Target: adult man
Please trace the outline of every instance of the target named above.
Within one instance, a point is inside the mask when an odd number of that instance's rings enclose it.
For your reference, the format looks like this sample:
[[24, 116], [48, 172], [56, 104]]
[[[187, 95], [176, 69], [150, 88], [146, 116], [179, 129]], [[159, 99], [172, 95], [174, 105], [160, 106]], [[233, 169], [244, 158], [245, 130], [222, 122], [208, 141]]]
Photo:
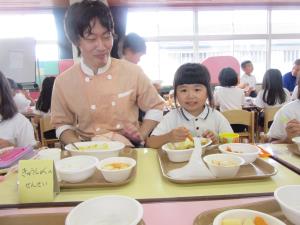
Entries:
[[[78, 141], [82, 139], [87, 140], [96, 136], [100, 136], [110, 133], [110, 138], [113, 140], [115, 135], [121, 134], [136, 144], [146, 138], [162, 117], [163, 102], [158, 96], [156, 91], [147, 77], [139, 67], [124, 60], [118, 60], [110, 57], [110, 53], [113, 45], [114, 27], [112, 17], [108, 7], [100, 1], [90, 0], [85, 0], [71, 5], [66, 14], [65, 23], [66, 33], [71, 42], [76, 46], [81, 57], [80, 63], [75, 64], [56, 79], [53, 91], [51, 111], [52, 117], [52, 122], [56, 129], [57, 135], [64, 144]], [[147, 113], [140, 128], [138, 122], [138, 107]]]
[[300, 59], [296, 59], [298, 60], [295, 60], [294, 65], [291, 71], [285, 74], [282, 79], [283, 79], [283, 86], [287, 89], [292, 93], [296, 85], [297, 76], [300, 74]]

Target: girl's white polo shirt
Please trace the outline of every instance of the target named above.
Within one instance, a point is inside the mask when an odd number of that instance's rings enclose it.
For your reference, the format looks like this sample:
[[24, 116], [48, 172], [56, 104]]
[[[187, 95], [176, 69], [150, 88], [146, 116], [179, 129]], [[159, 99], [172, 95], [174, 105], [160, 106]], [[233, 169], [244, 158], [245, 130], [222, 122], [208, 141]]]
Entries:
[[183, 126], [187, 128], [191, 132], [193, 136], [201, 136], [204, 131], [210, 130], [217, 134], [224, 132], [233, 132], [233, 131], [227, 119], [218, 111], [206, 105], [203, 112], [196, 117], [192, 115], [185, 110], [180, 108], [172, 110], [164, 116], [162, 120], [154, 130], [151, 134], [156, 136], [165, 134], [178, 127]]

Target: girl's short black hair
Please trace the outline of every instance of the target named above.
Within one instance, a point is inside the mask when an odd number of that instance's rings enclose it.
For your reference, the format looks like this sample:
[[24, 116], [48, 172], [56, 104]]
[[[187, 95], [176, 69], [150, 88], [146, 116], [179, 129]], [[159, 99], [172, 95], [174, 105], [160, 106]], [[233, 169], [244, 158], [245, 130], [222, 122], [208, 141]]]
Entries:
[[221, 86], [226, 87], [236, 86], [238, 83], [238, 75], [235, 70], [234, 70], [230, 67], [226, 67], [228, 68], [224, 68], [220, 71], [219, 76], [218, 78]]
[[2, 117], [2, 121], [4, 121], [13, 117], [18, 111], [12, 96], [12, 90], [9, 85], [8, 81], [1, 71], [0, 72], [0, 114]]
[[276, 105], [274, 104], [279, 103], [281, 104], [285, 102], [287, 97], [285, 92], [283, 88], [282, 74], [281, 73], [278, 69], [270, 69], [266, 71], [264, 75], [262, 87], [263, 91], [263, 101], [269, 105]]
[[94, 19], [98, 19], [101, 25], [107, 29], [114, 37], [114, 24], [112, 16], [110, 10], [107, 5], [102, 2], [98, 0], [83, 0], [82, 2], [78, 2], [71, 5], [66, 12], [64, 24], [65, 24], [65, 30], [66, 34], [69, 39], [77, 48], [79, 57], [81, 53], [78, 47], [78, 43], [80, 39], [80, 37], [83, 38], [86, 31], [90, 33], [93, 27], [91, 23]]
[[40, 95], [36, 103], [36, 109], [46, 113], [48, 113], [51, 107], [51, 100], [53, 87], [55, 79], [55, 77], [51, 76], [52, 77], [47, 77], [43, 80], [42, 84], [42, 88], [40, 94]]
[[177, 92], [177, 88], [179, 85], [188, 84], [201, 84], [205, 86], [207, 90], [207, 94], [209, 102], [210, 107], [214, 107], [213, 100], [213, 96], [212, 91], [210, 85], [210, 76], [209, 72], [205, 66], [197, 63], [187, 63], [182, 65], [177, 69], [177, 70], [174, 77], [173, 88], [174, 86], [174, 99], [176, 104]]

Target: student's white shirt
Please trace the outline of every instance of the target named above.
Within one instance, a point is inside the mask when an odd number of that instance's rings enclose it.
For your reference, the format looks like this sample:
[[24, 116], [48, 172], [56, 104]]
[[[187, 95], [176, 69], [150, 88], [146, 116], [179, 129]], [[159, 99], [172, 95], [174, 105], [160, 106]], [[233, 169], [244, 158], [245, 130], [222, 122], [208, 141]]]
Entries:
[[285, 139], [287, 136], [286, 129], [285, 131], [287, 122], [293, 119], [300, 121], [300, 100], [298, 99], [296, 100], [291, 102], [285, 105], [280, 109], [279, 109], [275, 115], [274, 120], [272, 124], [268, 133], [268, 136], [275, 139]]
[[[201, 136], [204, 131], [210, 130], [217, 134], [224, 132], [233, 132], [231, 127], [227, 119], [218, 111], [207, 106], [206, 106], [202, 113], [196, 117], [192, 115], [185, 110], [180, 108], [172, 110], [165, 115], [162, 120], [154, 130], [151, 134], [156, 136], [165, 134], [178, 127], [184, 126], [191, 132], [193, 136]], [[187, 119], [183, 117], [182, 111], [187, 118]]]
[[245, 100], [245, 96], [244, 92], [241, 88], [237, 87], [222, 87], [220, 86], [215, 88], [214, 95], [215, 104], [218, 106], [220, 106], [220, 111], [222, 112], [227, 110], [242, 109], [242, 106]]
[[296, 86], [295, 87], [292, 94], [291, 99], [292, 100], [296, 100], [298, 97], [298, 85]]
[[255, 99], [254, 104], [259, 107], [261, 108], [265, 108], [276, 107], [284, 105], [290, 101], [290, 95], [289, 91], [285, 88], [283, 88], [286, 96], [286, 101], [282, 103], [281, 104], [277, 102], [275, 105], [270, 105], [263, 101], [263, 94], [264, 90], [260, 90], [258, 93], [256, 98]]
[[18, 110], [18, 111], [22, 113], [27, 111], [30, 106], [31, 102], [30, 100], [25, 97], [22, 93], [16, 93], [16, 94], [13, 98]]
[[32, 125], [28, 119], [26, 117], [19, 113], [15, 115], [10, 119], [1, 122], [2, 118], [0, 115], [0, 138], [8, 141], [12, 143], [14, 146], [19, 147], [32, 146], [36, 144], [35, 138], [34, 135], [34, 131]]
[[246, 84], [250, 85], [248, 86], [254, 88], [255, 91], [256, 87], [256, 79], [254, 75], [250, 75], [250, 76], [246, 74], [242, 75], [240, 79], [240, 83]]

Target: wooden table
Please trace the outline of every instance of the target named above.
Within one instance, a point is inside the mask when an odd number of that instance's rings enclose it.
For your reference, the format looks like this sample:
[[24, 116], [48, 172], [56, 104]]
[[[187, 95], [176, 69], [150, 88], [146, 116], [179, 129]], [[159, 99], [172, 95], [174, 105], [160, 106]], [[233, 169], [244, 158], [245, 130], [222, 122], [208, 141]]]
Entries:
[[261, 146], [271, 153], [273, 154], [272, 158], [292, 170], [299, 174], [300, 174], [300, 150], [296, 144], [288, 144], [290, 145], [284, 144], [263, 144]]
[[[279, 186], [291, 184], [300, 184], [300, 176], [279, 163], [272, 159], [265, 159], [278, 170], [277, 174], [270, 178], [259, 180], [227, 181], [219, 182], [212, 182], [193, 184], [176, 184], [166, 180], [162, 177], [157, 157], [157, 150], [143, 148], [138, 150], [137, 176], [132, 182], [126, 185], [118, 187], [95, 188], [73, 189], [67, 189], [61, 190], [60, 194], [56, 196], [53, 202], [40, 204], [49, 206], [58, 205], [72, 205], [90, 198], [98, 196], [115, 194], [129, 196], [137, 199], [143, 202], [172, 201], [193, 200], [209, 200], [216, 199], [237, 198], [253, 196], [266, 196], [273, 195], [274, 190]], [[0, 183], [0, 208], [8, 207], [33, 206], [29, 204], [20, 205], [18, 201], [17, 186], [17, 174], [12, 174], [6, 178], [6, 180]]]

